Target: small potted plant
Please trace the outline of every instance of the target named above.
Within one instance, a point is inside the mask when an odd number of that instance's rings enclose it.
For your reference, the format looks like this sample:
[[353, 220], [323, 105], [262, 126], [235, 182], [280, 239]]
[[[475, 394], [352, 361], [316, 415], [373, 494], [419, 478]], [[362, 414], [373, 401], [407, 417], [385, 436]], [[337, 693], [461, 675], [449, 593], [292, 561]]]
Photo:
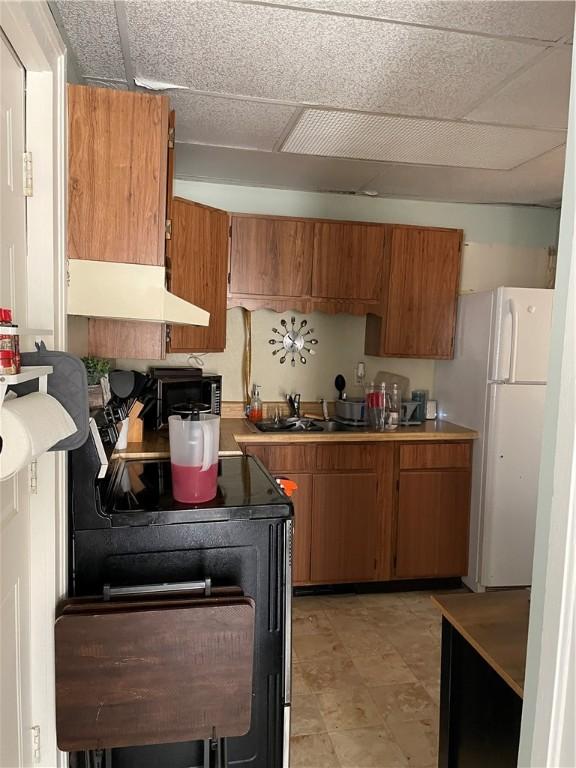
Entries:
[[89, 405], [91, 407], [103, 407], [105, 404], [104, 399], [104, 389], [101, 383], [103, 379], [107, 379], [110, 368], [110, 362], [106, 359], [90, 356], [81, 358], [84, 364], [87, 372]]

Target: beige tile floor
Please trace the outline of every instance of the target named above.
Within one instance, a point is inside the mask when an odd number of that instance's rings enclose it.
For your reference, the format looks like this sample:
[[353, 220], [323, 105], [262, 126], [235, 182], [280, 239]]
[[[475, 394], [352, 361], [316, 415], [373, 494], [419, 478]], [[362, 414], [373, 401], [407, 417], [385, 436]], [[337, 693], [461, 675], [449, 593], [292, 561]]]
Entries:
[[296, 597], [293, 601], [293, 684], [291, 768], [436, 768], [437, 760], [441, 619], [430, 600], [430, 592], [407, 592], [390, 594], [316, 596]]

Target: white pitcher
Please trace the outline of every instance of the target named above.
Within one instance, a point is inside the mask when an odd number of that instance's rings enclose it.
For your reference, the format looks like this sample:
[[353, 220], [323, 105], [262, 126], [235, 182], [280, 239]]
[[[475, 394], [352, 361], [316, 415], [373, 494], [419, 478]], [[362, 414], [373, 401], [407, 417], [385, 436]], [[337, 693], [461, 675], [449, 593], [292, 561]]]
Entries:
[[197, 419], [184, 419], [178, 415], [173, 415], [168, 418], [169, 428], [170, 453], [172, 472], [172, 486], [174, 499], [182, 503], [200, 503], [213, 499], [217, 491], [217, 483], [220, 419], [217, 415], [201, 413]]

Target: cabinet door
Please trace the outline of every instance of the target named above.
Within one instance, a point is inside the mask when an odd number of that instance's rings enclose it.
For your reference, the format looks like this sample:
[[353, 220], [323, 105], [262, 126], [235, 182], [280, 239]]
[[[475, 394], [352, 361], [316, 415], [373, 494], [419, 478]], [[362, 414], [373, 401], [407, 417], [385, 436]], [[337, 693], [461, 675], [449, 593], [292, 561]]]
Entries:
[[310, 291], [314, 223], [307, 221], [264, 217], [232, 216], [231, 270], [230, 291], [237, 294], [295, 297], [309, 295]]
[[169, 101], [167, 97], [92, 87], [70, 85], [68, 91], [69, 147], [68, 223], [68, 254], [70, 258], [124, 262], [153, 265], [164, 265]]
[[312, 283], [312, 296], [322, 298], [375, 301], [380, 298], [382, 287], [382, 278], [385, 255], [384, 251], [386, 226], [382, 225], [329, 222], [317, 222], [314, 226], [314, 253]]
[[312, 500], [311, 565], [311, 582], [334, 583], [373, 580], [377, 571], [377, 556], [381, 538], [381, 517], [378, 500], [378, 475], [373, 473], [314, 474]]
[[445, 577], [465, 575], [467, 571], [470, 492], [470, 472], [465, 470], [400, 472], [395, 575], [402, 578]]
[[211, 313], [208, 327], [172, 326], [170, 337], [170, 352], [219, 352], [224, 351], [226, 343], [226, 303], [228, 266], [229, 218], [226, 212], [174, 197], [171, 210], [172, 234], [169, 246], [170, 278], [170, 289], [172, 293], [205, 309]]
[[389, 356], [394, 354], [442, 358], [452, 358], [461, 260], [461, 231], [394, 227], [391, 241], [389, 283], [386, 317], [385, 351]]

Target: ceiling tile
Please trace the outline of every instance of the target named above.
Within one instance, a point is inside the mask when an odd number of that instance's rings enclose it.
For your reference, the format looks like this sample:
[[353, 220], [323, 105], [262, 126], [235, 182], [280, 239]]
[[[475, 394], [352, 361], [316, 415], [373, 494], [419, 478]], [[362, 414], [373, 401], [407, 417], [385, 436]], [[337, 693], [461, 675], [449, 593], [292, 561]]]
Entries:
[[55, 5], [61, 18], [65, 33], [69, 40], [79, 66], [81, 75], [87, 76], [125, 80], [126, 75], [113, 0], [59, 0]]
[[126, 5], [132, 55], [137, 74], [180, 84], [196, 90], [265, 98], [274, 100], [408, 114], [447, 117], [459, 114], [540, 52], [539, 48], [532, 45], [345, 17], [289, 10], [272, 6], [252, 6], [221, 0], [217, 3], [168, 0], [161, 3], [135, 0]]
[[194, 94], [182, 91], [168, 92], [172, 106], [176, 111], [176, 141], [226, 146], [272, 150], [286, 128], [295, 111], [293, 107], [260, 102], [219, 98]]
[[509, 169], [565, 142], [565, 131], [542, 131], [457, 122], [450, 122], [322, 110], [305, 110], [281, 148], [285, 152], [383, 161], [493, 169]]
[[[561, 199], [564, 165], [564, 147], [556, 149], [511, 171], [482, 170], [367, 162], [294, 155], [281, 155], [255, 151], [240, 150], [185, 144], [176, 144], [176, 177], [215, 182], [311, 191], [359, 191], [366, 188], [377, 191], [380, 196], [459, 202], [530, 204], [554, 204]], [[323, 215], [321, 209], [309, 215]]]
[[281, 4], [396, 21], [503, 36], [510, 36], [549, 41], [555, 41], [571, 32], [574, 18], [574, 3], [569, 0], [385, 0], [266, 0], [271, 4]]
[[545, 58], [522, 73], [497, 93], [465, 116], [469, 120], [552, 128], [567, 128], [570, 86], [570, 76], [572, 52], [570, 48], [560, 48], [554, 50]]
[[416, 197], [422, 199], [464, 202], [532, 204], [549, 204], [561, 200], [565, 157], [565, 147], [560, 147], [510, 171], [481, 170], [410, 165], [384, 164], [379, 176], [371, 180], [370, 187], [383, 196], [400, 197]]
[[355, 191], [366, 186], [379, 172], [382, 166], [374, 163], [333, 158], [321, 158], [176, 143], [175, 178], [189, 178], [268, 187], [300, 189], [319, 191]]

